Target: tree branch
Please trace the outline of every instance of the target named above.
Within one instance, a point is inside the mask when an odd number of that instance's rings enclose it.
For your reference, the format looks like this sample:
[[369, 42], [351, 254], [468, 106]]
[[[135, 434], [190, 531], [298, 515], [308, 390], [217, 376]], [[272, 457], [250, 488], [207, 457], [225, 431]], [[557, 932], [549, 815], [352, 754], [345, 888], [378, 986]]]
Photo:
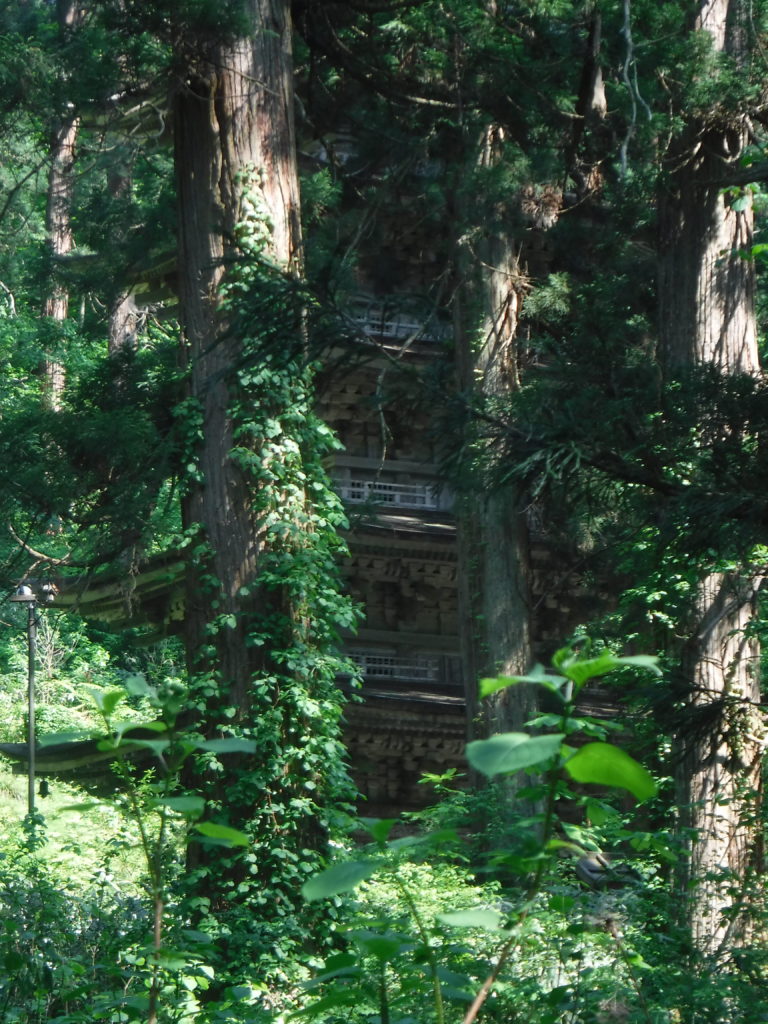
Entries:
[[68, 552], [65, 556], [59, 558], [49, 555], [40, 552], [31, 547], [28, 543], [18, 536], [13, 527], [9, 524], [8, 529], [14, 539], [22, 549], [36, 559], [38, 563], [42, 562], [54, 565], [66, 565], [70, 564], [71, 553]]

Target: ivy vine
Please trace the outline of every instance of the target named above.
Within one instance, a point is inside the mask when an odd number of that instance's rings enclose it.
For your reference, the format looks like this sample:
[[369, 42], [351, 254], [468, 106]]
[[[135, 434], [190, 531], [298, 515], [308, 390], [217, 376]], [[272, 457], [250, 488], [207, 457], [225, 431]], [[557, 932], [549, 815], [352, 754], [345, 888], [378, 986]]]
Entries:
[[[256, 741], [257, 754], [220, 759], [210, 752], [197, 757], [195, 785], [208, 797], [207, 817], [246, 832], [251, 846], [217, 850], [215, 858], [203, 857], [188, 879], [198, 918], [209, 931], [226, 936], [236, 919], [258, 919], [262, 934], [272, 920], [284, 922], [297, 908], [301, 883], [320, 866], [328, 838], [351, 808], [355, 793], [347, 772], [341, 734], [345, 697], [337, 682], [340, 675], [356, 679], [355, 667], [341, 653], [341, 630], [355, 628], [360, 612], [342, 592], [338, 564], [347, 549], [339, 531], [347, 525], [342, 504], [332, 488], [324, 463], [340, 443], [313, 410], [313, 379], [317, 368], [306, 359], [305, 312], [310, 299], [304, 287], [270, 259], [270, 226], [261, 197], [258, 171], [252, 168], [241, 175], [241, 217], [236, 231], [237, 249], [220, 291], [222, 319], [238, 333], [240, 360], [230, 371], [230, 409], [234, 442], [230, 455], [247, 481], [251, 515], [261, 540], [257, 578], [239, 592], [243, 602], [236, 612], [213, 616], [207, 629], [212, 654], [217, 634], [245, 620], [247, 644], [264, 652], [263, 664], [250, 679], [247, 716], [222, 700], [224, 687], [213, 662], [191, 682], [192, 700], [211, 730]], [[193, 487], [200, 469], [192, 451], [185, 460]], [[189, 437], [198, 436], [199, 421], [194, 415]], [[206, 543], [200, 543], [197, 555], [205, 561]]]

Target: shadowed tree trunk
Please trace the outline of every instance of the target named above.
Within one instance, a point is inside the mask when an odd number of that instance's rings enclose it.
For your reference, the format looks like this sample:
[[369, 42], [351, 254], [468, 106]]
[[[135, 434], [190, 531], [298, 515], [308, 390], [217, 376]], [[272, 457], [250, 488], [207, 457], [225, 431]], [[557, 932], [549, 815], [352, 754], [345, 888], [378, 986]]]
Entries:
[[[134, 293], [127, 284], [119, 279], [113, 283], [112, 293], [109, 299], [108, 320], [108, 350], [111, 355], [117, 355], [136, 348], [138, 331], [141, 318], [141, 313], [137, 306]], [[117, 201], [130, 197], [132, 189], [132, 175], [128, 168], [116, 167], [110, 170], [107, 183], [110, 196]], [[127, 225], [118, 226], [113, 240], [117, 249], [126, 243]]]
[[[49, 277], [49, 290], [43, 301], [42, 314], [54, 325], [63, 325], [69, 314], [69, 290], [62, 281], [56, 263], [75, 248], [71, 225], [71, 215], [74, 187], [75, 150], [79, 128], [79, 118], [73, 111], [60, 117], [51, 129], [50, 160], [46, 214], [46, 229], [47, 245], [51, 266]], [[65, 385], [65, 371], [60, 352], [56, 351], [56, 341], [60, 340], [55, 329], [47, 343], [43, 371], [45, 403], [54, 410], [59, 409]], [[60, 34], [64, 37], [75, 27], [82, 16], [82, 10], [71, 0], [59, 0], [57, 11]]]
[[[242, 593], [255, 580], [259, 559], [259, 526], [252, 517], [248, 479], [232, 453], [234, 446], [232, 411], [240, 396], [232, 371], [242, 359], [241, 336], [229, 327], [221, 309], [221, 287], [228, 265], [240, 258], [235, 228], [242, 215], [243, 176], [256, 176], [270, 230], [270, 254], [278, 270], [290, 271], [298, 266], [300, 245], [298, 187], [294, 146], [290, 18], [287, 0], [248, 0], [247, 9], [253, 33], [228, 43], [211, 43], [205, 60], [200, 60], [174, 100], [174, 127], [180, 222], [179, 261], [181, 311], [190, 369], [190, 392], [200, 409], [199, 481], [191, 485], [185, 508], [186, 523], [198, 525], [210, 556], [191, 570], [186, 615], [187, 648], [193, 670], [215, 666], [232, 706], [245, 706], [251, 672], [260, 662], [259, 649], [247, 643], [248, 621], [239, 614], [247, 602]], [[202, 643], [215, 617], [233, 615], [234, 627], [217, 633], [210, 645]]]
[[[197, 726], [206, 736], [247, 742], [252, 748], [224, 752], [216, 770], [205, 763], [190, 765], [185, 782], [204, 793], [212, 821], [248, 832], [250, 846], [229, 851], [192, 844], [189, 850], [189, 890], [223, 914], [254, 913], [262, 923], [295, 912], [305, 874], [316, 869], [333, 819], [352, 794], [340, 741], [342, 694], [334, 679], [338, 619], [354, 619], [337, 592], [333, 525], [341, 516], [336, 498], [331, 499], [320, 461], [328, 432], [314, 421], [298, 275], [300, 268], [299, 206], [292, 105], [291, 31], [288, 0], [246, 0], [249, 34], [229, 40], [198, 40], [197, 59], [175, 97], [173, 112], [179, 210], [179, 294], [190, 389], [179, 426], [190, 440], [183, 516], [188, 538], [184, 636], [191, 683], [190, 704]], [[226, 952], [229, 959], [250, 956], [243, 947]]]
[[[458, 520], [464, 666], [467, 685], [470, 728], [486, 736], [489, 732], [519, 730], [533, 711], [532, 695], [527, 687], [510, 687], [478, 706], [477, 681], [484, 676], [524, 674], [531, 666], [531, 610], [527, 523], [519, 493], [514, 487], [504, 486], [485, 494], [464, 496]], [[463, 253], [464, 298], [457, 303], [459, 376], [462, 389], [477, 394], [482, 401], [504, 402], [519, 385], [517, 337], [522, 277], [513, 240], [505, 230], [500, 209], [495, 222], [485, 226], [472, 251]], [[504, 136], [499, 128], [489, 126], [482, 139], [480, 166], [489, 167], [499, 159]]]
[[[681, 756], [677, 771], [677, 795], [682, 830], [690, 836], [690, 854], [682, 880], [693, 943], [702, 954], [712, 956], [745, 936], [748, 929], [741, 903], [752, 873], [761, 869], [758, 821], [762, 728], [757, 710], [760, 698], [758, 642], [749, 632], [762, 579], [733, 572], [709, 572], [699, 580], [691, 605], [680, 661], [686, 724], [678, 739]], [[744, 254], [752, 244], [753, 215], [750, 205], [735, 210], [721, 188], [731, 163], [737, 159], [746, 140], [746, 119], [736, 114], [730, 124], [715, 127], [691, 122], [668, 156], [660, 200], [660, 335], [664, 364], [669, 375], [695, 367], [713, 366], [724, 374], [759, 373], [754, 306], [755, 289], [754, 264]], [[739, 4], [733, 0], [709, 0], [700, 5], [694, 28], [710, 33], [714, 50], [740, 57]]]

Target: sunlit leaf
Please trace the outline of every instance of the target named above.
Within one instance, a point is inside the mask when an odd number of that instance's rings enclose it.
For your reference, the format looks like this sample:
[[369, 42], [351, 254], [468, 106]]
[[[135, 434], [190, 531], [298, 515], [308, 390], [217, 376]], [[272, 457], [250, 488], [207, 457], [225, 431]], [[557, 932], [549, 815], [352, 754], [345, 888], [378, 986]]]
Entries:
[[160, 757], [166, 752], [170, 745], [169, 740], [133, 739], [129, 738], [117, 742], [109, 740], [98, 743], [98, 750], [123, 749], [127, 750], [142, 749], [146, 749], [151, 751]]
[[155, 692], [153, 687], [149, 685], [144, 674], [140, 672], [127, 672], [122, 675], [122, 683], [128, 693], [134, 696], [146, 696]]
[[631, 656], [621, 656], [616, 659], [617, 667], [632, 666], [648, 669], [656, 675], [661, 676], [662, 672], [659, 666], [659, 657], [651, 655], [635, 655]]
[[291, 1020], [306, 1018], [313, 1019], [322, 1015], [324, 1020], [333, 1019], [339, 1019], [339, 1014], [335, 1013], [329, 1018], [325, 1012], [329, 1010], [335, 1010], [340, 1007], [352, 1007], [355, 1011], [359, 1008], [360, 995], [356, 988], [350, 987], [345, 988], [337, 987], [328, 994], [312, 1002], [306, 1007], [291, 1013], [286, 1019]]
[[395, 935], [389, 934], [383, 935], [368, 931], [355, 931], [350, 936], [363, 952], [373, 956], [380, 961], [389, 961], [407, 949], [412, 948], [412, 944]]
[[397, 823], [397, 819], [360, 818], [360, 822], [373, 838], [376, 842], [385, 843], [393, 827]]
[[545, 848], [548, 853], [563, 850], [567, 851], [574, 854], [579, 857], [586, 856], [589, 852], [577, 843], [572, 841], [554, 838], [547, 841]]
[[581, 747], [564, 765], [565, 769], [575, 781], [625, 789], [632, 793], [639, 802], [653, 797], [657, 790], [656, 784], [648, 771], [623, 750], [612, 744], [600, 742], [593, 742]]
[[596, 800], [588, 800], [586, 806], [586, 812], [589, 822], [593, 825], [600, 827], [610, 821], [615, 821], [619, 816], [617, 811], [608, 805]]
[[377, 861], [367, 860], [365, 861], [350, 861], [334, 865], [309, 879], [302, 885], [302, 894], [307, 901], [312, 901], [332, 896], [342, 892], [351, 891], [361, 882], [371, 877], [380, 866]]
[[440, 848], [446, 844], [454, 844], [458, 839], [458, 833], [453, 829], [440, 829], [431, 832], [427, 832], [420, 835], [412, 836], [405, 836], [394, 840], [390, 840], [388, 844], [389, 848], [395, 850], [420, 846], [432, 846], [436, 848]]
[[651, 670], [658, 675], [662, 675], [658, 666], [658, 657], [642, 655], [619, 657], [606, 649], [594, 658], [584, 659], [574, 656], [570, 659], [566, 659], [558, 666], [573, 682], [576, 689], [581, 689], [585, 683], [591, 679], [600, 677], [621, 668], [632, 666]]
[[231, 827], [211, 822], [201, 822], [194, 826], [195, 830], [207, 838], [219, 841], [219, 844], [233, 846], [249, 846], [251, 841], [248, 835]]
[[552, 692], [559, 693], [562, 687], [568, 680], [562, 676], [546, 673], [542, 666], [538, 666], [529, 674], [521, 676], [486, 678], [481, 679], [479, 685], [480, 696], [485, 697], [508, 687], [526, 683], [540, 685]]
[[203, 811], [205, 807], [205, 801], [203, 797], [192, 795], [186, 795], [175, 797], [163, 797], [157, 798], [152, 802], [157, 806], [161, 806], [180, 814], [187, 816], [199, 816]]
[[553, 894], [548, 901], [548, 908], [560, 914], [570, 914], [576, 904], [576, 900], [572, 897], [560, 894]]
[[591, 679], [600, 677], [612, 671], [616, 666], [616, 658], [611, 652], [605, 651], [596, 657], [582, 660], [576, 659], [566, 665], [561, 666], [566, 675], [572, 680], [577, 691], [582, 688], [585, 683]]
[[224, 738], [201, 741], [194, 745], [199, 749], [219, 753], [255, 753], [257, 749], [257, 744], [255, 741], [239, 737], [228, 737]]
[[564, 737], [560, 734], [541, 736], [530, 736], [525, 733], [510, 732], [496, 735], [486, 740], [473, 741], [467, 745], [466, 751], [468, 760], [472, 767], [488, 776], [511, 773], [535, 766], [554, 756], [559, 750]]
[[93, 738], [93, 733], [85, 730], [70, 731], [53, 733], [40, 737], [38, 744], [40, 747], [44, 747], [63, 744], [83, 741]]
[[91, 695], [97, 707], [105, 717], [111, 716], [117, 706], [125, 697], [125, 692], [121, 689], [102, 690], [95, 687], [89, 687], [88, 691]]

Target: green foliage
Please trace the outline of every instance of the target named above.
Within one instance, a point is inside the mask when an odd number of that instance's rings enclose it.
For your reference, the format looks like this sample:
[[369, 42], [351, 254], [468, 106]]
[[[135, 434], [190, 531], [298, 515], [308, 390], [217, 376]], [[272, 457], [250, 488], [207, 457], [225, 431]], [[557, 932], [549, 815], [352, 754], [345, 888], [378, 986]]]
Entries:
[[[178, 898], [187, 884], [178, 869], [186, 834], [193, 830], [223, 858], [235, 849], [253, 850], [249, 836], [205, 819], [204, 801], [178, 787], [183, 761], [200, 754], [247, 751], [253, 748], [238, 737], [208, 740], [177, 726], [185, 695], [175, 680], [154, 687], [139, 672], [124, 676], [124, 686], [102, 687], [93, 694], [116, 752], [146, 750], [164, 772], [118, 769], [121, 789], [146, 858], [146, 886], [127, 889], [111, 857], [124, 846], [128, 833], [109, 845], [95, 883], [70, 891], [58, 873], [69, 862], [45, 855], [48, 844], [8, 846], [8, 857], [0, 859], [0, 899], [6, 924], [0, 935], [0, 953], [9, 973], [0, 988], [8, 1020], [96, 1024], [119, 1012], [125, 1021], [146, 1019], [154, 1006], [160, 1022], [214, 1022], [224, 1018], [245, 1024], [267, 1024], [293, 1011], [296, 1019], [365, 1024], [378, 1020], [461, 1021], [487, 975], [495, 975], [495, 995], [483, 1006], [484, 1019], [532, 1024], [558, 1024], [583, 1019], [674, 1023], [678, 1011], [708, 1024], [751, 1024], [756, 1008], [753, 986], [763, 968], [758, 950], [745, 950], [737, 971], [699, 977], [686, 964], [684, 938], [670, 927], [663, 865], [676, 855], [663, 834], [645, 833], [605, 796], [604, 764], [614, 773], [610, 785], [627, 785], [616, 769], [628, 764], [630, 790], [644, 775], [639, 766], [614, 744], [589, 780], [600, 789], [570, 791], [563, 783], [580, 779], [566, 767], [591, 747], [591, 723], [575, 706], [586, 683], [612, 671], [648, 673], [655, 660], [569, 647], [557, 653], [552, 669], [533, 672], [532, 677], [563, 708], [556, 718], [558, 750], [540, 763], [545, 793], [555, 794], [557, 814], [508, 822], [502, 846], [481, 857], [466, 824], [474, 816], [484, 831], [500, 812], [489, 810], [489, 794], [467, 795], [437, 816], [444, 827], [453, 818], [464, 839], [451, 827], [418, 835], [393, 820], [361, 820], [369, 844], [305, 883], [304, 895], [321, 909], [335, 946], [308, 955], [305, 941], [321, 937], [319, 928], [286, 916], [269, 929], [255, 916], [227, 917], [227, 931], [211, 918], [213, 930], [190, 926], [193, 907]], [[578, 887], [572, 870], [575, 859], [620, 844], [631, 851], [634, 872], [624, 875], [620, 861], [609, 875], [613, 887], [597, 893]], [[70, 810], [72, 849], [96, 862], [106, 823], [96, 824], [94, 807]], [[127, 700], [144, 700], [143, 726], [153, 738], [141, 739], [119, 713]], [[256, 923], [265, 953], [250, 965], [231, 963], [234, 943], [253, 945]], [[512, 856], [509, 843], [527, 829], [532, 840], [524, 857]], [[488, 694], [523, 680], [495, 679], [483, 683]], [[161, 941], [151, 935], [161, 906]], [[574, 824], [575, 807], [583, 808], [581, 824]], [[588, 742], [572, 747], [580, 732]], [[547, 728], [543, 714], [533, 728]], [[208, 892], [217, 892], [211, 873]]]
[[[110, 651], [94, 641], [82, 619], [45, 610], [37, 616], [36, 640], [37, 692], [37, 722], [39, 730], [44, 733], [90, 730], [98, 724], [87, 687], [94, 684], [106, 685], [118, 679], [118, 669], [110, 660]], [[0, 635], [0, 739], [12, 742], [20, 741], [25, 734], [28, 650], [26, 627], [26, 610], [12, 606], [7, 610], [10, 621]]]
[[[242, 472], [263, 551], [258, 579], [242, 591], [237, 612], [218, 610], [205, 537], [181, 529], [177, 498], [205, 482], [195, 447], [204, 424], [197, 399], [181, 400], [166, 241], [175, 228], [165, 96], [170, 80], [193, 87], [197, 58], [247, 29], [242, 2], [96, 2], [73, 29], [59, 29], [55, 4], [32, 0], [0, 11], [0, 518], [16, 531], [0, 543], [5, 579], [17, 580], [28, 563], [24, 543], [81, 568], [127, 564], [182, 537], [212, 609], [200, 641], [203, 668], [189, 690], [163, 680], [180, 674], [107, 638], [93, 644], [83, 627], [46, 618], [39, 635], [43, 728], [91, 731], [83, 686], [96, 684], [96, 702], [113, 729], [111, 750], [145, 754], [165, 772], [120, 775], [146, 857], [153, 908], [163, 901], [168, 942], [150, 943], [147, 903], [133, 911], [105, 885], [91, 908], [20, 846], [0, 862], [4, 917], [0, 1018], [81, 1022], [146, 1019], [155, 1001], [169, 1020], [264, 1020], [292, 1001], [312, 944], [348, 943], [326, 961], [310, 1011], [329, 1020], [442, 1019], [481, 983], [496, 929], [512, 931], [513, 948], [488, 1016], [519, 1021], [750, 1021], [764, 1009], [746, 991], [764, 980], [761, 952], [745, 951], [736, 971], [695, 983], [660, 898], [596, 905], [570, 882], [559, 853], [578, 854], [613, 838], [663, 863], [676, 854], [660, 832], [640, 832], [594, 791], [609, 783], [643, 801], [654, 791], [647, 772], [577, 705], [585, 680], [627, 664], [607, 653], [583, 659], [567, 650], [552, 671], [533, 676], [548, 705], [528, 729], [472, 745], [469, 759], [488, 775], [524, 772], [533, 777], [525, 799], [546, 809], [495, 844], [477, 824], [509, 831], [498, 789], [456, 798], [431, 813], [443, 825], [458, 807], [475, 834], [462, 854], [450, 834], [420, 847], [435, 864], [410, 861], [385, 823], [367, 823], [376, 848], [313, 881], [330, 905], [297, 908], [297, 895], [352, 798], [339, 745], [338, 634], [354, 626], [357, 613], [338, 596], [336, 566], [343, 515], [322, 465], [335, 443], [313, 412], [314, 367], [306, 365], [325, 340], [310, 295], [263, 259], [267, 225], [247, 182], [238, 251], [225, 279], [224, 314], [243, 345], [227, 376], [234, 398], [235, 463]], [[520, 282], [528, 375], [513, 403], [458, 401], [476, 419], [465, 453], [475, 481], [516, 482], [550, 504], [552, 532], [574, 528], [583, 553], [619, 543], [609, 569], [629, 572], [623, 600], [657, 632], [675, 631], [699, 569], [764, 562], [764, 389], [760, 382], [703, 371], [660, 379], [654, 354], [654, 199], [662, 148], [697, 118], [696, 145], [748, 115], [759, 137], [765, 76], [760, 46], [747, 61], [716, 54], [705, 33], [690, 33], [684, 4], [428, 2], [412, 4], [298, 4], [302, 132], [315, 140], [303, 195], [312, 279], [333, 306], [370, 277], [382, 292], [403, 292], [415, 271], [391, 225], [420, 231], [419, 269], [434, 307], [449, 301], [487, 230], [511, 232], [524, 264], [533, 234], [518, 213], [521, 187], [564, 181], [564, 210], [552, 232], [558, 268], [544, 284]], [[45, 251], [44, 209], [51, 126], [75, 112], [81, 120], [74, 211], [77, 250], [53, 267]], [[148, 323], [135, 352], [105, 358], [106, 311], [113, 298], [138, 282]], [[585, 116], [579, 104], [588, 34], [597, 14], [603, 19], [600, 59], [608, 103], [606, 118]], [[10, 740], [19, 736], [24, 650], [20, 635], [2, 644], [3, 726]], [[221, 676], [222, 651], [242, 624], [255, 667], [246, 694], [233, 698]], [[47, 354], [64, 362], [69, 383], [61, 412], [41, 412], [40, 361]], [[493, 867], [512, 888], [498, 907], [499, 882], [486, 887], [439, 859], [448, 852], [484, 872], [477, 849], [498, 845]], [[63, 324], [42, 321], [38, 311], [53, 274], [70, 289], [70, 318]], [[104, 825], [97, 811], [73, 812], [73, 845], [85, 850]], [[493, 125], [500, 159], [482, 166], [477, 145]], [[347, 909], [339, 896], [363, 876], [364, 904]], [[354, 128], [357, 151], [349, 155], [335, 131]], [[193, 722], [205, 716], [205, 736], [179, 719], [183, 699]], [[194, 868], [184, 882], [177, 876], [185, 842]], [[754, 4], [747, 33], [762, 30], [763, 4]], [[584, 190], [582, 162], [605, 180]], [[669, 690], [655, 683], [644, 688], [669, 704]], [[740, 185], [730, 204], [738, 212], [748, 197]], [[131, 668], [123, 696], [115, 665]], [[66, 930], [63, 894], [75, 909]], [[494, 679], [488, 693], [516, 683]]]
[[[213, 571], [209, 548], [201, 533], [188, 542], [209, 612], [199, 648], [190, 652], [195, 668], [188, 705], [209, 740], [197, 748], [184, 782], [206, 799], [210, 822], [197, 838], [225, 839], [233, 828], [249, 838], [224, 852], [192, 848], [193, 869], [187, 877], [189, 906], [199, 926], [218, 938], [224, 977], [258, 967], [273, 971], [291, 932], [299, 943], [308, 940], [310, 923], [299, 919], [296, 904], [300, 885], [317, 866], [327, 839], [345, 817], [353, 796], [340, 739], [341, 715], [345, 700], [335, 678], [352, 667], [339, 653], [341, 628], [354, 628], [358, 611], [340, 594], [337, 558], [346, 550], [337, 532], [346, 522], [341, 504], [330, 485], [323, 459], [336, 447], [335, 438], [313, 411], [313, 367], [308, 365], [302, 336], [307, 293], [269, 260], [269, 226], [261, 206], [256, 169], [243, 179], [237, 251], [222, 285], [222, 312], [237, 337], [237, 358], [228, 370], [233, 446], [230, 456], [242, 482], [244, 509], [260, 544], [256, 578], [245, 582], [233, 602]], [[190, 493], [206, 481], [207, 468], [198, 460], [199, 423], [197, 405], [189, 403], [179, 411], [188, 441], [186, 487]], [[223, 669], [233, 644], [244, 647], [245, 679], [234, 695]], [[321, 921], [311, 921], [320, 941]], [[258, 928], [248, 924], [257, 915]]]
[[[533, 937], [543, 930], [539, 917], [547, 918], [550, 911], [567, 913], [575, 907], [578, 898], [557, 892], [558, 858], [561, 850], [586, 859], [585, 843], [594, 843], [588, 824], [579, 828], [559, 819], [557, 807], [575, 796], [564, 784], [564, 780], [630, 790], [639, 801], [654, 797], [657, 787], [648, 772], [620, 747], [604, 742], [588, 742], [573, 749], [574, 738], [592, 723], [576, 715], [577, 696], [587, 682], [616, 670], [630, 668], [657, 671], [656, 659], [640, 656], [620, 658], [607, 651], [593, 655], [566, 647], [553, 656], [555, 673], [540, 668], [529, 676], [484, 680], [485, 695], [522, 683], [537, 683], [561, 701], [561, 713], [555, 717], [559, 731], [551, 734], [509, 733], [470, 743], [466, 751], [470, 764], [488, 776], [540, 771], [542, 784], [526, 791], [541, 803], [541, 812], [514, 827], [528, 829], [527, 841], [516, 835], [517, 846], [529, 846], [525, 856], [511, 855], [509, 849], [494, 852], [492, 860], [528, 874], [520, 881], [516, 901], [496, 906], [444, 907], [430, 919], [425, 919], [420, 903], [424, 899], [407, 885], [401, 851], [419, 847], [421, 855], [439, 855], [442, 846], [456, 835], [442, 833], [417, 839], [390, 839], [394, 821], [362, 821], [377, 846], [378, 858], [341, 861], [303, 885], [305, 899], [316, 902], [352, 890], [382, 870], [399, 889], [410, 918], [410, 933], [388, 915], [368, 923], [361, 942], [359, 931], [351, 930], [348, 935], [358, 952], [332, 958], [314, 984], [324, 986], [324, 994], [301, 1013], [331, 1021], [328, 1010], [372, 1004], [378, 993], [379, 1022], [402, 1010], [403, 995], [412, 1014], [417, 1004], [408, 975], [414, 966], [425, 974], [432, 989], [432, 1008], [423, 1005], [415, 1019], [446, 1022], [446, 1001], [472, 1004], [464, 1021], [472, 1021], [498, 979], [503, 986], [502, 968], [513, 955], [523, 956]], [[481, 950], [447, 941], [440, 928], [480, 931], [487, 945], [497, 949], [484, 973], [476, 959]], [[631, 960], [613, 927], [614, 961], [624, 960], [627, 974], [622, 995], [634, 984]], [[425, 999], [427, 980], [421, 983], [421, 999]], [[469, 974], [458, 974], [457, 965], [462, 964]], [[478, 982], [486, 972], [489, 977], [485, 986]], [[562, 989], [556, 999], [566, 997]]]
[[[305, 897], [339, 905], [339, 892], [355, 890], [355, 897], [337, 927], [347, 946], [323, 962], [294, 1017], [333, 1024], [343, 1021], [474, 1021], [482, 998], [469, 1005], [475, 993], [493, 983], [495, 996], [482, 1004], [483, 1019], [534, 1024], [559, 1024], [584, 1020], [663, 1024], [687, 1020], [718, 1024], [746, 1024], [765, 1011], [754, 986], [763, 962], [759, 943], [719, 972], [691, 960], [685, 935], [670, 920], [666, 875], [678, 852], [666, 833], [648, 833], [611, 803], [606, 788], [638, 787], [637, 798], [648, 799], [654, 790], [645, 771], [618, 746], [589, 743], [571, 746], [580, 731], [589, 735], [591, 723], [575, 707], [580, 688], [609, 671], [658, 673], [654, 658], [619, 658], [609, 652], [576, 651], [572, 645], [556, 654], [554, 670], [533, 672], [532, 679], [551, 695], [561, 695], [563, 715], [554, 715], [569, 743], [557, 737], [562, 755], [542, 754], [544, 815], [538, 818], [510, 822], [504, 848], [491, 852], [491, 864], [514, 865], [514, 873], [489, 883], [474, 852], [470, 864], [476, 878], [451, 862], [457, 848], [447, 833], [392, 838], [398, 823], [388, 820], [360, 822], [374, 843], [357, 856], [341, 861], [304, 885]], [[604, 890], [580, 889], [573, 877], [573, 864], [619, 844], [632, 851], [632, 868], [608, 863]], [[567, 771], [589, 749], [585, 781], [600, 786], [599, 796], [563, 787], [564, 775], [581, 784], [581, 770]], [[510, 858], [510, 840], [525, 829], [531, 833], [533, 854], [525, 858]], [[465, 832], [467, 803], [488, 798], [482, 795], [461, 798], [457, 823]], [[524, 679], [485, 680], [487, 694]], [[482, 807], [484, 828], [493, 820], [486, 802]], [[583, 807], [583, 823], [574, 824], [574, 808]], [[531, 788], [520, 799], [531, 800]]]
[[[159, 352], [147, 350], [136, 356], [106, 360], [93, 372], [84, 374], [80, 388], [73, 384], [69, 406], [57, 413], [40, 413], [38, 393], [25, 399], [17, 392], [11, 396], [0, 434], [0, 451], [4, 452], [2, 481], [5, 514], [23, 537], [39, 536], [51, 555], [65, 555], [75, 561], [104, 565], [135, 544], [146, 550], [161, 530], [175, 525], [162, 503], [163, 486], [175, 469], [168, 407], [175, 389], [174, 381], [159, 372], [159, 364], [168, 366], [168, 347]], [[55, 538], [46, 545], [45, 533]]]
[[0, 800], [5, 827], [0, 847], [0, 998], [0, 1019], [35, 1024], [51, 1021], [99, 1021], [108, 1019], [109, 1007], [121, 1004], [132, 972], [126, 969], [122, 954], [145, 937], [149, 921], [140, 886], [141, 862], [134, 855], [135, 829], [112, 804], [91, 800], [87, 812], [74, 810], [74, 801], [83, 794], [62, 782], [54, 783], [50, 796], [40, 802], [49, 818], [38, 821], [32, 834], [22, 819], [21, 785], [4, 772], [0, 773]]
[[573, 752], [567, 741], [572, 733], [582, 731], [590, 732], [591, 722], [575, 716], [575, 700], [583, 686], [590, 680], [622, 668], [630, 667], [650, 669], [658, 673], [656, 659], [645, 656], [618, 657], [606, 650], [593, 657], [586, 657], [565, 647], [554, 656], [553, 662], [561, 674], [547, 673], [540, 667], [529, 676], [481, 680], [481, 696], [487, 696], [507, 687], [527, 683], [542, 686], [561, 702], [561, 716], [540, 716], [534, 723], [539, 726], [550, 720], [562, 730], [553, 734], [504, 733], [470, 743], [467, 749], [468, 760], [475, 769], [490, 777], [527, 770], [549, 762], [551, 772], [563, 771], [575, 781], [628, 789], [640, 802], [656, 795], [656, 785], [649, 773], [621, 748], [607, 742], [588, 742]]

